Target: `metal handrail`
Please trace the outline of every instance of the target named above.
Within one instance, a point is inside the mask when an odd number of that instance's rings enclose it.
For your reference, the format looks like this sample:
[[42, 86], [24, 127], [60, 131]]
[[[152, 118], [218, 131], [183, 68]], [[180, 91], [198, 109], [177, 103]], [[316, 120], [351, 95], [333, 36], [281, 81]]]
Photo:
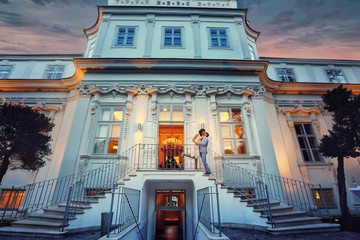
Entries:
[[[315, 190], [319, 191], [321, 196], [323, 193], [320, 185], [313, 184], [293, 179], [283, 177], [258, 171], [251, 170], [243, 168], [234, 163], [224, 163], [223, 170], [226, 174], [226, 178], [223, 180], [225, 184], [235, 189], [247, 189], [255, 191], [257, 195], [267, 188], [268, 192], [268, 197], [270, 200], [277, 201], [288, 206], [292, 206], [295, 209], [303, 210], [311, 214], [322, 216], [323, 214], [318, 204], [314, 201], [313, 196]], [[321, 204], [326, 211], [329, 218], [331, 218], [324, 198], [320, 198]], [[259, 185], [262, 189], [257, 189]]]
[[[213, 234], [218, 234], [219, 238], [222, 236], [221, 221], [220, 213], [219, 198], [219, 194], [217, 185], [215, 186], [215, 190], [213, 193], [213, 187], [208, 187], [201, 189], [197, 190], [197, 196], [198, 202], [197, 206], [199, 211], [198, 214], [198, 218], [193, 239], [196, 239], [197, 231], [200, 222]], [[216, 199], [216, 204], [214, 202], [213, 195], [215, 195]], [[214, 213], [215, 204], [217, 211]], [[200, 203], [201, 196], [202, 194], [202, 200], [200, 205]], [[217, 218], [217, 221], [214, 220]]]
[[[141, 239], [145, 240], [140, 228], [139, 219], [139, 211], [140, 195], [140, 191], [138, 190], [121, 187], [117, 189], [115, 183], [112, 191], [112, 195], [110, 207], [110, 214], [107, 225], [107, 233], [106, 235], [108, 239], [110, 237], [110, 233], [112, 230], [114, 234], [118, 234], [130, 226], [135, 223], [139, 232]], [[116, 208], [115, 213], [113, 210], [115, 202]], [[117, 203], [115, 200], [115, 195], [117, 195]]]

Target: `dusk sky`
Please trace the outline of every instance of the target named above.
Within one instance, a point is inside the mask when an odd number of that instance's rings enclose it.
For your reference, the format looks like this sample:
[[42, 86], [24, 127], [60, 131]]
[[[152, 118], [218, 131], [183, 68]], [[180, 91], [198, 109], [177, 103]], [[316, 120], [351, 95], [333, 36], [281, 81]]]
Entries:
[[[252, 29], [262, 32], [257, 42], [259, 56], [264, 57], [305, 58], [334, 59], [349, 59], [360, 60], [360, 0], [240, 0], [242, 8], [248, 8], [248, 20]], [[97, 5], [105, 5], [108, 0], [0, 0], [0, 54], [81, 54], [85, 51], [86, 39], [82, 29], [90, 27], [97, 21]]]

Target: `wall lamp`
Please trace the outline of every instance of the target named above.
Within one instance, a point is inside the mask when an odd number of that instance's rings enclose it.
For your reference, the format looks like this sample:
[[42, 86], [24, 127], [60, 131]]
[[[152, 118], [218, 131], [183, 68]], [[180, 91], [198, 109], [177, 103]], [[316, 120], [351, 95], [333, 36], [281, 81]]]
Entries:
[[138, 123], [137, 128], [137, 132], [142, 132], [142, 124], [140, 123]]
[[205, 124], [203, 123], [200, 124], [200, 129], [204, 129], [205, 128]]

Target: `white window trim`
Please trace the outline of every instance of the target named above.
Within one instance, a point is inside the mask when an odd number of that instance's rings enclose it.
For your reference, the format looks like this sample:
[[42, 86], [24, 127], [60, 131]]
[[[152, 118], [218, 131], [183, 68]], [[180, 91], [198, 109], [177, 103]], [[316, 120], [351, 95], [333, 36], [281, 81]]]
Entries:
[[[89, 150], [91, 156], [113, 156], [117, 154], [120, 154], [121, 149], [122, 139], [124, 129], [124, 125], [126, 114], [126, 107], [122, 104], [120, 105], [108, 103], [103, 103], [105, 104], [100, 104], [97, 112], [95, 118], [96, 119], [95, 123], [95, 127], [92, 136], [91, 140], [91, 144], [89, 144], [90, 149]], [[106, 122], [104, 121], [100, 121], [100, 116], [101, 118], [102, 110], [105, 108], [111, 108], [109, 109], [118, 108], [122, 108], [123, 110], [123, 118], [121, 122], [120, 121], [121, 126], [120, 135], [118, 146], [118, 152], [116, 153], [107, 153], [107, 149], [105, 147], [104, 149], [104, 153], [96, 153], [94, 152], [95, 142], [97, 133], [99, 126], [101, 123], [99, 122]], [[106, 136], [105, 144], [108, 148], [108, 141], [110, 138], [109, 134]], [[112, 121], [105, 121], [110, 125]], [[111, 129], [109, 127], [108, 132], [109, 133], [110, 133]]]
[[[303, 120], [301, 121], [294, 121], [294, 132], [296, 140], [296, 145], [299, 153], [301, 157], [301, 162], [304, 163], [311, 164], [326, 163], [325, 160], [324, 156], [319, 152], [319, 148], [318, 150], [320, 161], [316, 161], [314, 157], [312, 156], [313, 154], [311, 151], [311, 155], [312, 161], [305, 161], [298, 138], [298, 134], [296, 132], [295, 125], [298, 124], [308, 124], [311, 126], [316, 143], [318, 148], [319, 146], [319, 136], [316, 130], [317, 129], [314, 129], [312, 120]], [[308, 142], [307, 140], [307, 144], [309, 144]]]
[[[184, 49], [185, 47], [185, 34], [184, 27], [182, 26], [162, 26], [161, 33], [161, 44], [160, 48], [165, 49]], [[181, 45], [165, 45], [165, 30], [166, 28], [170, 28], [174, 29], [176, 28], [181, 30]]]
[[[236, 106], [232, 105], [230, 106], [219, 106], [217, 109], [217, 114], [219, 126], [219, 130], [221, 145], [222, 155], [227, 158], [236, 157], [249, 157], [250, 155], [250, 148], [248, 140], [247, 133], [246, 124], [244, 120], [246, 119], [244, 113], [244, 106]], [[225, 154], [224, 151], [224, 146], [223, 142], [224, 139], [222, 135], [221, 126], [223, 124], [236, 125], [237, 123], [241, 123], [238, 125], [242, 125], [244, 130], [245, 138], [242, 138], [245, 140], [246, 154], [239, 154], [237, 153], [235, 136], [234, 135], [232, 139], [233, 141], [233, 145], [235, 142], [234, 149], [234, 154]], [[221, 122], [220, 117], [220, 110], [223, 109], [230, 109], [228, 108], [235, 109], [240, 109], [241, 111], [242, 118], [242, 122]], [[233, 131], [233, 126], [232, 129]]]
[[337, 84], [341, 84], [348, 83], [347, 78], [346, 78], [344, 70], [341, 68], [323, 68], [323, 71], [325, 75], [325, 77], [329, 83], [333, 83], [335, 82], [331, 82], [328, 76], [326, 71], [329, 70], [340, 70], [342, 72], [344, 79], [345, 82], [343, 83], [334, 83]]
[[[207, 27], [208, 46], [208, 49], [213, 50], [233, 50], [231, 41], [229, 40], [231, 39], [230, 32], [229, 28], [225, 27]], [[228, 46], [212, 46], [211, 38], [211, 34], [210, 30], [212, 29], [222, 29], [226, 30], [227, 36], [227, 40]]]
[[[113, 41], [111, 48], [135, 48], [137, 47], [138, 31], [139, 26], [135, 25], [131, 26], [132, 25], [117, 25], [115, 28], [114, 36]], [[120, 28], [134, 28], [134, 37], [133, 44], [131, 45], [121, 45], [117, 44], [118, 36], [119, 27]]]
[[59, 79], [63, 78], [66, 72], [67, 72], [67, 68], [68, 68], [67, 64], [55, 63], [52, 64], [47, 64], [44, 72], [44, 77], [42, 78], [47, 79], [48, 79], [47, 76], [47, 70], [49, 66], [64, 66], [64, 70], [60, 78], [53, 78], [53, 77], [49, 79]]
[[293, 71], [294, 75], [294, 81], [292, 82], [298, 82], [297, 79], [297, 75], [294, 68], [286, 67], [276, 67], [275, 70], [278, 81], [283, 82], [291, 82], [289, 81], [282, 81], [279, 76], [278, 71], [278, 69], [291, 69]]
[[7, 78], [0, 78], [1, 79], [10, 79], [10, 77], [13, 71], [14, 71], [15, 65], [13, 64], [0, 64], [0, 66], [9, 66], [12, 68], [10, 70]]
[[[159, 124], [166, 123], [185, 123], [186, 121], [185, 117], [186, 117], [185, 111], [186, 111], [185, 105], [184, 104], [168, 103], [158, 103], [157, 116], [157, 120]], [[170, 120], [168, 121], [160, 121], [160, 106], [163, 106], [161, 105], [166, 105], [170, 106]], [[175, 121], [171, 120], [173, 117], [173, 108], [174, 106], [179, 107], [183, 107], [183, 121]]]

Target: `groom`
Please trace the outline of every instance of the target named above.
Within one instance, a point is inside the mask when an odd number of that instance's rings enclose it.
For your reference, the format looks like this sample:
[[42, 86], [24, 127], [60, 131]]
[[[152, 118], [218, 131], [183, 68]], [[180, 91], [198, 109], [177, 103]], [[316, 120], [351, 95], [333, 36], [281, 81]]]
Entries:
[[205, 133], [205, 129], [200, 129], [199, 134], [202, 138], [202, 140], [198, 143], [199, 147], [200, 156], [205, 167], [205, 174], [211, 174], [210, 169], [206, 161], [207, 148], [208, 144], [208, 139], [209, 135], [206, 131]]

